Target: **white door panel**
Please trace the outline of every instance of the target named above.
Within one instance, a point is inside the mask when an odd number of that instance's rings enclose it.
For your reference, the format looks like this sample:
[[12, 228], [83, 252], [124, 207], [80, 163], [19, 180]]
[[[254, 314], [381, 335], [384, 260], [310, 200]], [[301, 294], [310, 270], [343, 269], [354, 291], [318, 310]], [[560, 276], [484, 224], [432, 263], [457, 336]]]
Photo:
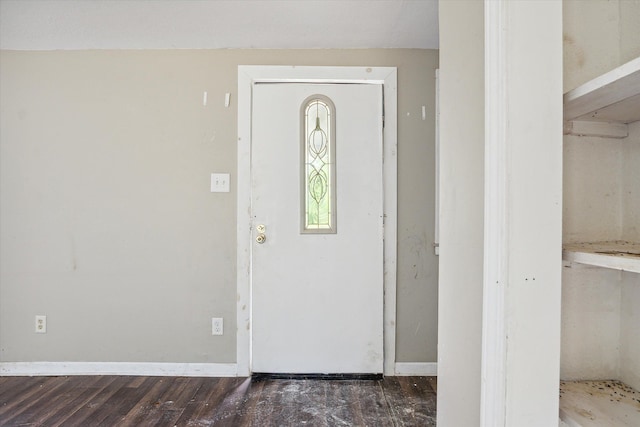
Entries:
[[[252, 371], [278, 373], [381, 373], [383, 366], [383, 249], [382, 134], [382, 86], [361, 84], [255, 84], [253, 90], [251, 170], [252, 182], [252, 214], [255, 240], [257, 224], [265, 224], [266, 240], [262, 245], [253, 240], [251, 269], [252, 297]], [[304, 100], [316, 93], [330, 98], [335, 105], [336, 196], [337, 234], [301, 234], [301, 107]]]

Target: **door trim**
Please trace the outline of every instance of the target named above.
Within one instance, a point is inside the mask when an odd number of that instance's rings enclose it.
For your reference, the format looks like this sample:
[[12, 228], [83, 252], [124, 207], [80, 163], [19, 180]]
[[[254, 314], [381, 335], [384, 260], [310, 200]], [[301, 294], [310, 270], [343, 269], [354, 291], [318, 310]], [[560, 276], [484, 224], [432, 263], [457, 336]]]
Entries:
[[236, 360], [238, 376], [250, 376], [251, 359], [251, 247], [251, 122], [252, 90], [254, 83], [354, 83], [383, 85], [385, 124], [383, 131], [383, 155], [384, 267], [383, 273], [384, 293], [384, 375], [395, 374], [396, 307], [397, 201], [397, 67], [352, 67], [238, 66], [238, 139], [237, 190], [237, 350]]

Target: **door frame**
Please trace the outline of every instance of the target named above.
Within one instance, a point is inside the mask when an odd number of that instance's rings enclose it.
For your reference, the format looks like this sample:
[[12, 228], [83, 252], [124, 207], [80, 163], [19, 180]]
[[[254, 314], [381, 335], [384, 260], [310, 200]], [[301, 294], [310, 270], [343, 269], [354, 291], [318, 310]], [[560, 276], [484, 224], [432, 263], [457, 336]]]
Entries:
[[397, 67], [256, 66], [240, 66], [238, 68], [238, 115], [237, 190], [237, 304], [236, 313], [237, 331], [236, 340], [237, 346], [236, 363], [238, 376], [249, 376], [251, 372], [251, 261], [252, 240], [251, 219], [251, 131], [252, 91], [254, 83], [272, 83], [383, 84], [383, 107], [385, 124], [383, 131], [383, 210], [384, 217], [383, 246], [384, 255], [383, 280], [384, 292], [383, 323], [384, 345], [384, 375], [395, 375], [396, 306], [397, 202]]

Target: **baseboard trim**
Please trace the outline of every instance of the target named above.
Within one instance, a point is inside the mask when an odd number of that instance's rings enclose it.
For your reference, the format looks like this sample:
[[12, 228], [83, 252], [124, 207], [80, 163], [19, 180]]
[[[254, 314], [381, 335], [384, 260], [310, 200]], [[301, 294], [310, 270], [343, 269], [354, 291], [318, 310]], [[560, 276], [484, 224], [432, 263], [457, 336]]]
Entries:
[[117, 362], [0, 362], [0, 376], [50, 376], [85, 375], [123, 375], [146, 376], [173, 376], [196, 377], [237, 377], [237, 365], [233, 363], [161, 363]]
[[[213, 377], [237, 377], [237, 365], [233, 363], [156, 363], [134, 362], [0, 362], [0, 376], [51, 376], [74, 375], [124, 375], [157, 376]], [[395, 376], [437, 376], [437, 363], [409, 362], [397, 362], [395, 366]]]
[[437, 363], [417, 362], [396, 362], [395, 367], [395, 376], [437, 376]]

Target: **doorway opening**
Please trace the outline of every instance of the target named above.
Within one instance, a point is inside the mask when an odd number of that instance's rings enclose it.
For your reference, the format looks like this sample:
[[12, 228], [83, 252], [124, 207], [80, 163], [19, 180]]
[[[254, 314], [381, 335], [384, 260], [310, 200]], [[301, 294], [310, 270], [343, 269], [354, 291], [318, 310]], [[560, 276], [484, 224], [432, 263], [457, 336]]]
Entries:
[[397, 164], [396, 149], [397, 145], [396, 100], [397, 75], [395, 67], [298, 67], [276, 66], [239, 66], [238, 71], [238, 166], [237, 187], [238, 195], [237, 242], [238, 248], [237, 269], [237, 289], [238, 293], [237, 316], [237, 375], [246, 376], [252, 372], [252, 335], [254, 327], [252, 318], [253, 258], [256, 247], [256, 224], [252, 209], [252, 163], [254, 144], [252, 131], [253, 105], [256, 86], [266, 83], [283, 83], [336, 85], [348, 83], [366, 85], [379, 85], [384, 91], [383, 107], [384, 118], [381, 177], [384, 198], [382, 206], [383, 216], [383, 240], [382, 244], [383, 258], [381, 272], [384, 292], [383, 301], [383, 347], [384, 351], [383, 372], [388, 375], [394, 374], [395, 363], [396, 248]]

